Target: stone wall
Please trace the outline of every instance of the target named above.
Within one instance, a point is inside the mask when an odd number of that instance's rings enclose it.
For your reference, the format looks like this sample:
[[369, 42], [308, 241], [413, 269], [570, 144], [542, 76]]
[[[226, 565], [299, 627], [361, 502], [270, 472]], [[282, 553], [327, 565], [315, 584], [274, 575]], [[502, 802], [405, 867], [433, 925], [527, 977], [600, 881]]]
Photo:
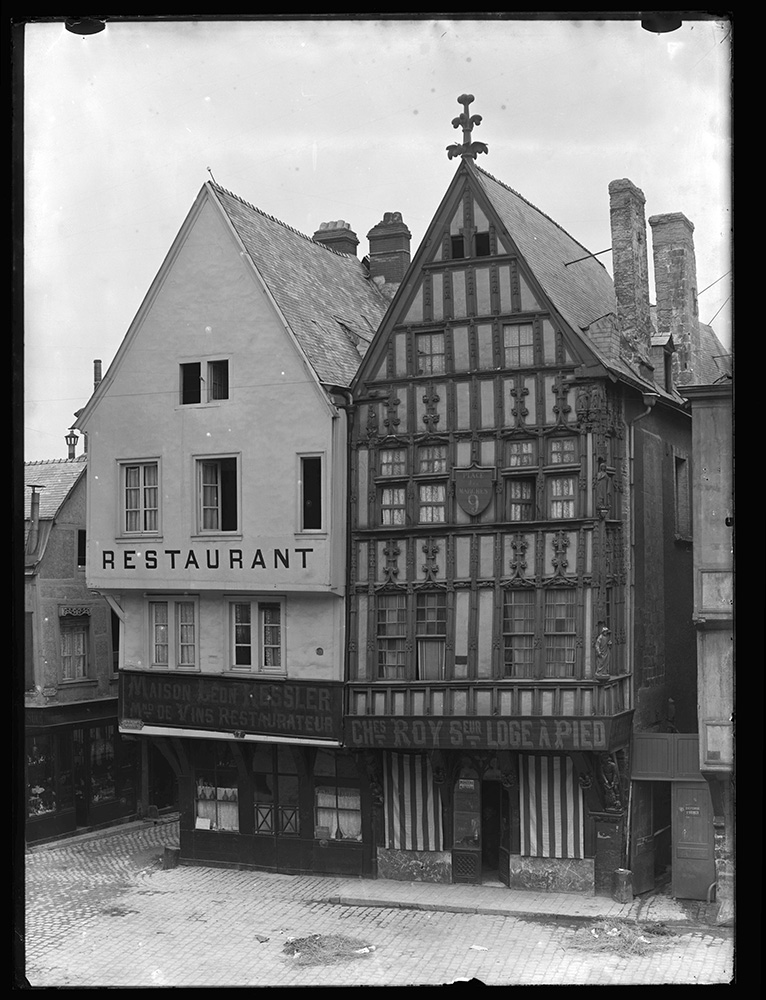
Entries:
[[510, 857], [510, 888], [532, 891], [568, 892], [593, 894], [594, 880], [594, 859], [567, 859], [524, 857], [515, 855]]
[[451, 855], [449, 851], [441, 852], [411, 851], [377, 848], [377, 877], [395, 880], [452, 883]]

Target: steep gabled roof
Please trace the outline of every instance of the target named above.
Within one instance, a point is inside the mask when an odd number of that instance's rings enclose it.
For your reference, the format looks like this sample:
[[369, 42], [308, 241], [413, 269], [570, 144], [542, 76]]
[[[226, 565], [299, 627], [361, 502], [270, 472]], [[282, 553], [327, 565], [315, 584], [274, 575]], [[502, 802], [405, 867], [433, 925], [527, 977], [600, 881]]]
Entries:
[[26, 463], [24, 467], [25, 486], [24, 497], [24, 520], [29, 520], [31, 516], [31, 484], [44, 487], [40, 492], [40, 502], [39, 515], [41, 520], [51, 520], [55, 518], [85, 471], [86, 467], [85, 455], [75, 459], [45, 460]]
[[321, 382], [330, 385], [348, 386], [356, 372], [367, 348], [386, 311], [388, 300], [370, 278], [364, 265], [354, 256], [339, 253], [314, 241], [216, 185], [207, 183], [211, 189]]
[[617, 313], [617, 303], [612, 279], [602, 264], [560, 226], [516, 192], [480, 168], [475, 166], [475, 172], [488, 198], [540, 284], [558, 312], [575, 331], [581, 331], [608, 313]]

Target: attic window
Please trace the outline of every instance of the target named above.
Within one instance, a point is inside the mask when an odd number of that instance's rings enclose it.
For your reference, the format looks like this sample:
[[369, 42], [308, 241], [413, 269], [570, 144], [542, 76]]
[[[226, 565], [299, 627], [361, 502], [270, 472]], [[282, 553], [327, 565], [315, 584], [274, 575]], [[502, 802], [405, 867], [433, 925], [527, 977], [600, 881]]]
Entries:
[[229, 381], [228, 360], [216, 360], [207, 362], [205, 368], [201, 362], [181, 363], [180, 368], [180, 401], [182, 405], [187, 405], [229, 398]]
[[461, 259], [465, 257], [464, 236], [451, 236], [451, 259]]
[[478, 257], [490, 255], [490, 236], [488, 232], [478, 232], [475, 237], [475, 255]]

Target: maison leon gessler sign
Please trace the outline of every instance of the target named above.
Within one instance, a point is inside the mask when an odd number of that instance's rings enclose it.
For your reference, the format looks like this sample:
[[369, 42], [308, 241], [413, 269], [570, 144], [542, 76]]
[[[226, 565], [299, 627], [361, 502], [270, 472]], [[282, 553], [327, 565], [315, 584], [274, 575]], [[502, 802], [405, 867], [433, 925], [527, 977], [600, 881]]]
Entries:
[[419, 749], [481, 748], [550, 751], [606, 750], [628, 739], [630, 731], [629, 717], [607, 718], [579, 718], [521, 717], [505, 719], [495, 718], [376, 718], [345, 719], [344, 741], [350, 747], [356, 746]]
[[234, 548], [221, 550], [209, 547], [181, 549], [123, 549], [119, 550], [105, 549], [101, 551], [101, 569], [105, 571], [176, 570], [192, 571], [209, 570], [304, 570], [310, 568], [310, 559], [314, 548], [256, 548], [249, 550]]
[[342, 724], [342, 685], [297, 681], [293, 682], [241, 681], [236, 679], [203, 677], [183, 678], [166, 674], [149, 674], [125, 671], [119, 675], [119, 701], [121, 728], [139, 728], [143, 725], [291, 736], [340, 740]]

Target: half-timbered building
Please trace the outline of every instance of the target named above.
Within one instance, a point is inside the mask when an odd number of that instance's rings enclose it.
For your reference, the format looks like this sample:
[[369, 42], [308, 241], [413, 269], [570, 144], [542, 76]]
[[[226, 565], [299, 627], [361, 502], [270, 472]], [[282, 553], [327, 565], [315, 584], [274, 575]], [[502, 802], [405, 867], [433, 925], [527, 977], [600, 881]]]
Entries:
[[643, 193], [627, 179], [609, 185], [614, 279], [599, 260], [548, 216], [474, 162], [487, 148], [470, 136], [480, 117], [469, 115], [470, 95], [461, 96], [463, 142], [447, 148], [459, 166], [353, 383], [354, 411], [350, 465], [350, 560], [346, 745], [364, 753], [372, 783], [377, 875], [459, 882], [500, 881], [511, 886], [610, 891], [614, 871], [626, 865], [631, 732], [635, 729], [696, 728], [688, 473], [691, 421], [673, 384], [672, 330], [657, 333], [651, 322]]

